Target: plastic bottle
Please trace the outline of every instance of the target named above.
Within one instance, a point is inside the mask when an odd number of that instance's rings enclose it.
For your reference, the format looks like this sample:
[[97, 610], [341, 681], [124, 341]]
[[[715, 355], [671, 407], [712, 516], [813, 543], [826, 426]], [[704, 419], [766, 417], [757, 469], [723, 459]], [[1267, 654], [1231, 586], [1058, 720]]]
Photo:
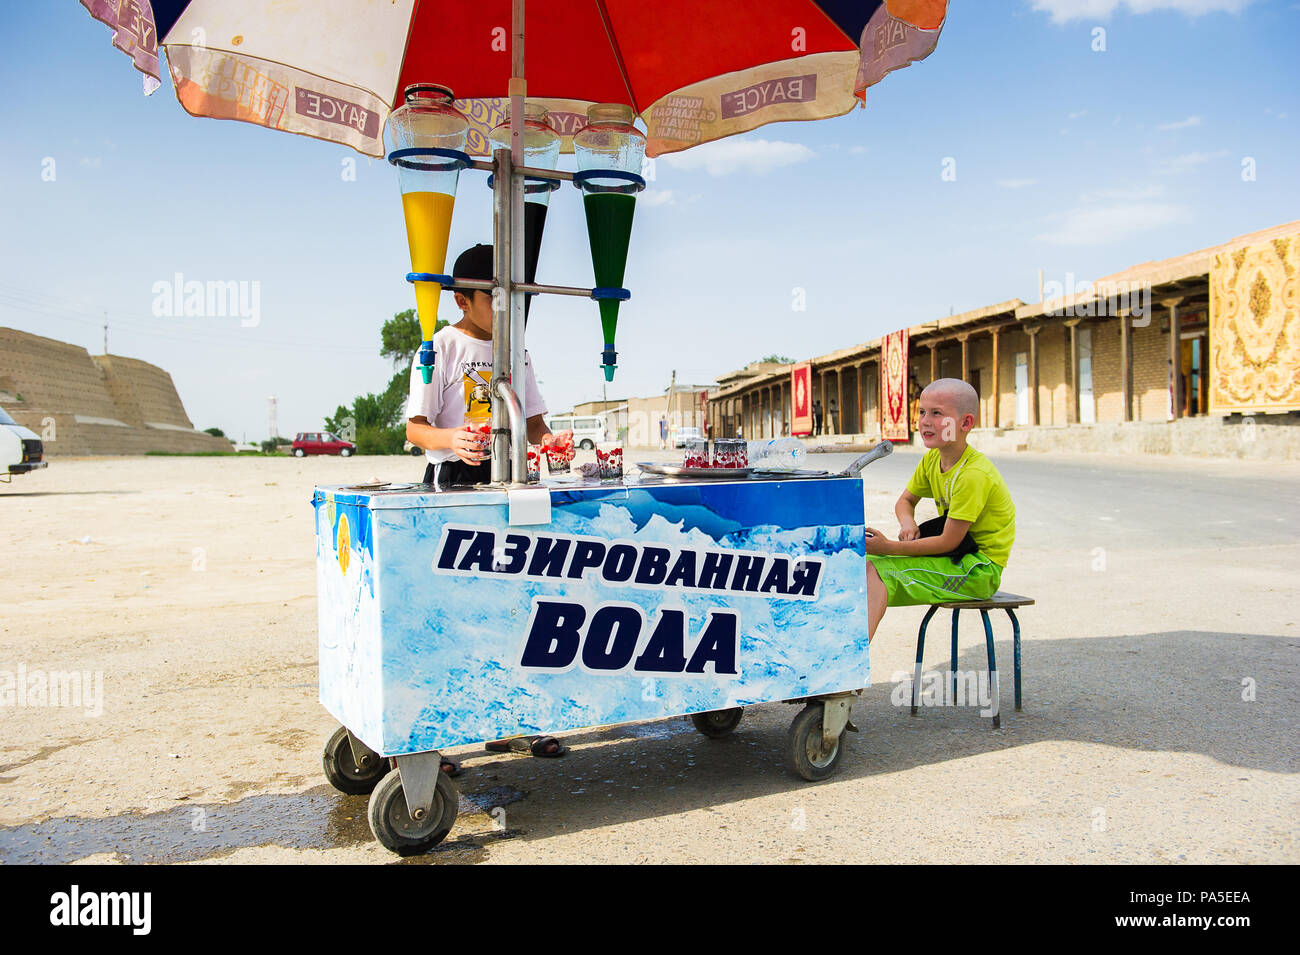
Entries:
[[771, 470], [795, 470], [803, 467], [807, 456], [807, 449], [803, 442], [793, 437], [748, 442], [748, 461], [751, 468]]

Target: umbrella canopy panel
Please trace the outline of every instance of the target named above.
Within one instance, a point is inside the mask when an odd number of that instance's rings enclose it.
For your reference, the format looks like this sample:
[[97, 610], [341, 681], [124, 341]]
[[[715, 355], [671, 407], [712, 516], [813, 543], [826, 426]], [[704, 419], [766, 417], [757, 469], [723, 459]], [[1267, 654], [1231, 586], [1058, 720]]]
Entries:
[[[527, 75], [529, 99], [546, 105], [567, 153], [591, 103], [613, 102], [631, 105], [647, 126], [647, 155], [661, 155], [779, 121], [825, 118], [850, 111], [884, 75], [932, 52], [946, 13], [946, 0], [753, 0], [709, 3], [698, 0], [527, 0]], [[383, 123], [409, 83], [435, 82], [451, 86], [471, 123], [469, 151], [482, 156], [488, 153], [487, 132], [505, 116], [510, 65], [511, 0], [329, 0], [268, 4], [260, 0], [81, 0], [89, 12], [115, 30], [114, 42], [148, 75], [159, 78], [157, 45], [164, 46], [178, 100], [193, 115], [235, 119], [346, 144], [368, 155], [381, 156]]]

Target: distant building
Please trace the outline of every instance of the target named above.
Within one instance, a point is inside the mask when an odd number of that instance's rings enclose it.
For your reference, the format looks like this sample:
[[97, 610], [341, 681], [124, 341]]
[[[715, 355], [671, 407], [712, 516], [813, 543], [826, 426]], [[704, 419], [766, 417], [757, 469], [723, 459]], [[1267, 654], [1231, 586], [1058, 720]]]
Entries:
[[689, 426], [704, 431], [708, 420], [708, 405], [711, 395], [718, 390], [716, 385], [695, 385], [679, 384], [674, 387], [671, 398], [666, 388], [662, 394], [628, 400], [628, 430], [626, 441], [632, 447], [658, 447], [663, 433], [669, 447], [673, 446], [678, 429]]
[[[1049, 289], [1042, 302], [1028, 304], [1014, 299], [908, 328], [911, 413], [916, 391], [939, 377], [961, 378], [973, 384], [980, 398], [979, 429], [1012, 436], [1012, 446], [1090, 450], [1184, 450], [1220, 453], [1233, 447], [1219, 426], [1228, 415], [1248, 416], [1253, 441], [1256, 425], [1294, 425], [1300, 400], [1300, 221], [1232, 239], [1223, 245], [1163, 261], [1144, 263], [1077, 289]], [[881, 433], [880, 338], [812, 358], [812, 399], [820, 401], [825, 415], [822, 441], [851, 443], [876, 441]], [[714, 436], [771, 437], [789, 433], [791, 418], [791, 366], [755, 364], [719, 377], [719, 389], [708, 401]], [[1214, 427], [1181, 426], [1177, 432], [1123, 427], [1217, 417]], [[1300, 449], [1300, 428], [1292, 428], [1286, 446]], [[1185, 435], [1191, 444], [1175, 448]]]
[[582, 402], [575, 405], [572, 411], [565, 413], [577, 418], [590, 418], [598, 415], [603, 417], [605, 421], [606, 440], [626, 440], [628, 424], [627, 415], [628, 407], [626, 401], [621, 399]]
[[151, 451], [178, 452], [231, 451], [230, 441], [196, 430], [188, 417], [168, 372], [151, 364], [122, 356], [91, 356], [84, 348], [9, 328], [0, 328], [0, 404], [19, 422], [41, 436], [47, 456], [110, 455], [142, 454]]

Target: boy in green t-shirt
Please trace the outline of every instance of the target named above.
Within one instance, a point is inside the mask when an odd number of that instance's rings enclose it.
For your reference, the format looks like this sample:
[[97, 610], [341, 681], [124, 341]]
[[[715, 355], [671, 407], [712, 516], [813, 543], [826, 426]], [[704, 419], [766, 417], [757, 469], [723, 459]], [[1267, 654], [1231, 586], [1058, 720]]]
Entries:
[[[868, 564], [869, 638], [873, 636], [887, 607], [938, 603], [962, 599], [986, 599], [996, 592], [1015, 537], [1015, 508], [1004, 480], [988, 458], [967, 444], [967, 434], [974, 425], [978, 411], [978, 395], [969, 382], [948, 378], [933, 381], [919, 396], [918, 430], [927, 449], [894, 508], [901, 528], [897, 542], [872, 527], [866, 528], [866, 549]], [[914, 508], [922, 497], [935, 498], [940, 517], [946, 518], [940, 536], [921, 537], [915, 518]], [[947, 554], [959, 548], [968, 531], [979, 549], [955, 562]]]

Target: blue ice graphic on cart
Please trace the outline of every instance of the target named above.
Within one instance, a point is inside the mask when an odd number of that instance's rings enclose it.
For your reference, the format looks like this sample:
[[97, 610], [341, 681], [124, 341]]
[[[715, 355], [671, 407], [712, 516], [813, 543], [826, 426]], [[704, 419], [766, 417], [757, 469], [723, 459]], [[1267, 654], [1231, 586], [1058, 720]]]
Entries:
[[862, 481], [843, 479], [552, 488], [550, 523], [511, 527], [503, 491], [356, 490], [318, 487], [316, 495], [320, 702], [356, 737], [382, 756], [400, 756], [507, 737], [648, 720], [853, 690], [869, 685]]

